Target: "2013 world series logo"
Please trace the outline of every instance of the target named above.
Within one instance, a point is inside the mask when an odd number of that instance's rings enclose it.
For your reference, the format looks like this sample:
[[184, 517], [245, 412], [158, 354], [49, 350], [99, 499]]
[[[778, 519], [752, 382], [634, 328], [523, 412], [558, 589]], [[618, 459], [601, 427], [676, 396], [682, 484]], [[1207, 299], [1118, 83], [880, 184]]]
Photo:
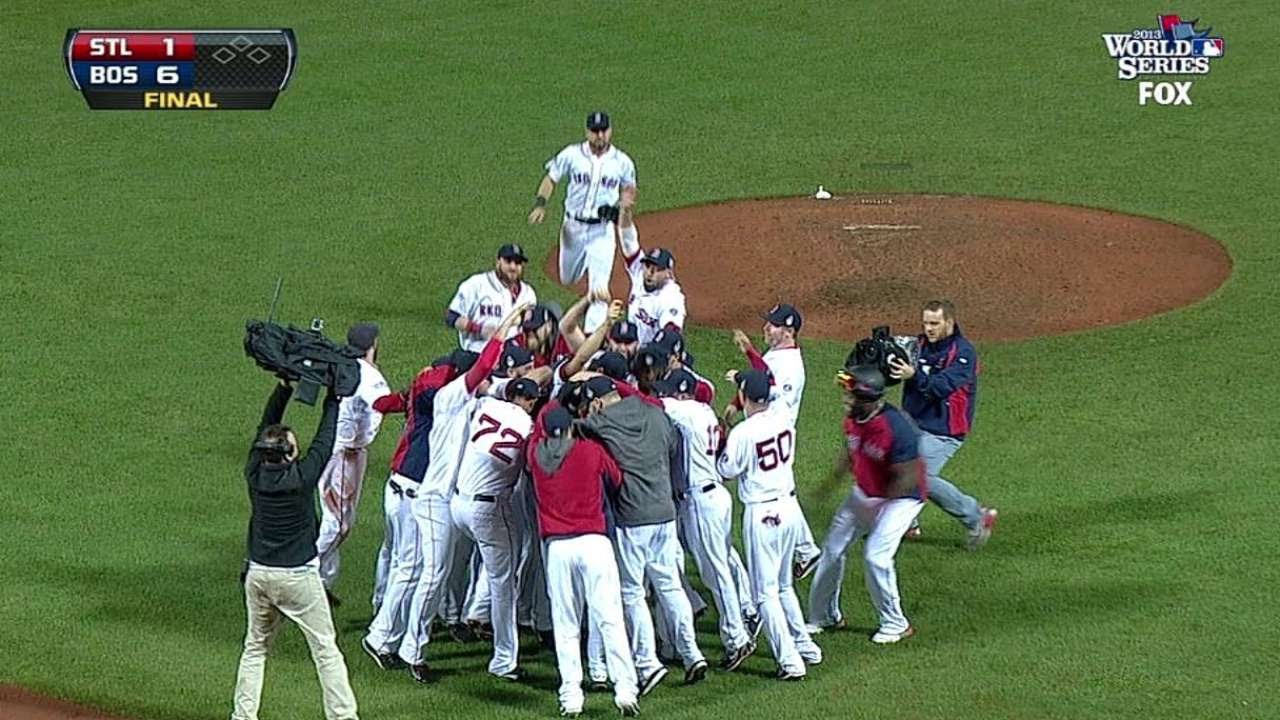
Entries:
[[[1179, 15], [1159, 15], [1158, 20], [1159, 28], [1140, 28], [1126, 34], [1102, 34], [1107, 53], [1117, 62], [1117, 77], [1121, 80], [1133, 80], [1145, 75], [1206, 75], [1211, 71], [1211, 60], [1222, 57], [1224, 52], [1224, 40], [1220, 37], [1211, 37], [1212, 28], [1197, 30], [1198, 20], [1183, 21]], [[1159, 82], [1139, 80], [1139, 105], [1146, 105], [1149, 99], [1160, 105], [1192, 105], [1190, 94], [1192, 81]]]

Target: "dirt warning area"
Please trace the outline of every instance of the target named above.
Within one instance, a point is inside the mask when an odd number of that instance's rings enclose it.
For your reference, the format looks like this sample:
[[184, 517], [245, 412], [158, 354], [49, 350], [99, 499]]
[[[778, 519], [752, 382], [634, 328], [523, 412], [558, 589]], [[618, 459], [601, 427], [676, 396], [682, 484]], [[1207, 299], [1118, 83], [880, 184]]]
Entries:
[[118, 716], [114, 716], [66, 702], [38, 696], [15, 686], [0, 685], [0, 719], [7, 720], [123, 720]]
[[[888, 323], [896, 333], [918, 333], [920, 305], [934, 297], [954, 300], [966, 334], [983, 341], [1011, 341], [1129, 322], [1189, 304], [1208, 296], [1230, 276], [1232, 262], [1222, 245], [1202, 232], [1163, 221], [1097, 209], [1047, 203], [966, 196], [920, 195], [839, 195], [831, 199], [793, 198], [735, 201], [638, 215], [636, 223], [643, 248], [666, 247], [674, 253], [676, 276], [687, 297], [689, 323], [755, 331], [761, 312], [778, 302], [790, 302], [804, 314], [805, 333], [849, 342], [866, 335], [871, 326]], [[611, 284], [615, 297], [627, 297], [630, 280], [618, 259]], [[558, 278], [555, 252], [546, 264], [549, 276]]]

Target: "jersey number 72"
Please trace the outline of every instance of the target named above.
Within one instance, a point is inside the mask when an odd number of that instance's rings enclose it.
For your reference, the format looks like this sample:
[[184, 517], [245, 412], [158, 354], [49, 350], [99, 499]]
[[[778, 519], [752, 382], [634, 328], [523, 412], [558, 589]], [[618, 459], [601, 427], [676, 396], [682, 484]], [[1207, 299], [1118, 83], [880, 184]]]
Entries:
[[489, 453], [505, 464], [510, 464], [515, 457], [502, 452], [509, 449], [518, 454], [527, 439], [514, 429], [502, 427], [499, 420], [487, 414], [481, 414], [477, 420], [483, 427], [469, 439], [475, 444], [483, 436], [497, 432], [499, 438], [508, 438], [510, 439], [493, 442], [489, 449]]

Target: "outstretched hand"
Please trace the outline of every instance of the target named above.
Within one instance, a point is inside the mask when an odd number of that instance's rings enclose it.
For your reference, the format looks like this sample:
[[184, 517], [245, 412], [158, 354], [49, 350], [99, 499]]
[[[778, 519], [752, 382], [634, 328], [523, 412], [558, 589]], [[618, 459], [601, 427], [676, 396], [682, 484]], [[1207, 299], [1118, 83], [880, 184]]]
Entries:
[[528, 215], [528, 220], [529, 224], [540, 224], [544, 220], [546, 212], [544, 207], [534, 207]]
[[733, 332], [733, 339], [739, 350], [745, 354], [753, 347], [751, 340], [741, 329], [735, 329]]

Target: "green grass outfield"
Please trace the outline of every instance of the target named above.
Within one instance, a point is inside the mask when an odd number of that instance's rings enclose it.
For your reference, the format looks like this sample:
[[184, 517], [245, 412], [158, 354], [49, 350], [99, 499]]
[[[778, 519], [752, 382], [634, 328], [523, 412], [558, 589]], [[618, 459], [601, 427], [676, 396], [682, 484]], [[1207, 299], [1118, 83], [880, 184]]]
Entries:
[[[604, 106], [614, 115], [618, 142], [637, 160], [644, 212], [716, 199], [808, 193], [820, 182], [835, 190], [924, 191], [1032, 198], [1116, 209], [1194, 226], [1221, 240], [1236, 264], [1227, 285], [1201, 304], [1120, 328], [1000, 346], [976, 338], [986, 369], [976, 433], [948, 470], [957, 483], [1002, 509], [1000, 531], [982, 554], [961, 552], [962, 530], [935, 508], [925, 513], [926, 542], [905, 547], [898, 559], [906, 610], [922, 632], [900, 648], [876, 649], [855, 631], [821, 636], [827, 660], [802, 684], [775, 683], [767, 650], [734, 675], [716, 673], [698, 688], [663, 687], [643, 702], [645, 716], [940, 718], [1263, 718], [1278, 712], [1276, 424], [1277, 168], [1274, 13], [1262, 3], [835, 3], [831, 2], [665, 3], [308, 3], [231, 0], [178, 10], [167, 3], [13, 1], [0, 6], [5, 86], [0, 111], [0, 286], [4, 442], [0, 446], [0, 681], [150, 719], [226, 717], [245, 623], [238, 573], [248, 511], [240, 463], [272, 381], [240, 352], [244, 319], [265, 314], [274, 277], [287, 275], [281, 316], [297, 323], [322, 314], [333, 328], [372, 318], [384, 327], [384, 367], [396, 385], [454, 341], [439, 314], [460, 279], [488, 265], [497, 243], [517, 239], [534, 248], [533, 281], [563, 300], [540, 273], [556, 224], [529, 229], [523, 220], [546, 158], [577, 136], [586, 110]], [[297, 77], [270, 113], [94, 113], [70, 87], [58, 54], [67, 27], [237, 26], [292, 25], [301, 43]], [[428, 689], [375, 669], [358, 648], [380, 529], [380, 487], [400, 423], [391, 421], [374, 447], [360, 524], [345, 549], [338, 624], [363, 718], [544, 717], [555, 712], [555, 667], [544, 654], [528, 656], [533, 686], [501, 685], [484, 675], [484, 651], [443, 642], [431, 650], [447, 677]], [[1160, 11], [1200, 18], [1226, 40], [1226, 54], [1192, 88], [1193, 108], [1138, 107], [1135, 83], [1118, 81], [1100, 34], [1153, 26]], [[844, 490], [819, 486], [839, 442], [837, 397], [826, 379], [847, 346], [811, 340], [797, 468], [805, 507], [819, 537]], [[268, 663], [263, 718], [320, 718], [319, 688], [301, 634], [288, 630]], [[702, 369], [718, 371], [738, 361], [727, 332], [699, 327], [690, 334]], [[844, 605], [854, 626], [873, 624], [855, 561]], [[304, 408], [289, 417], [309, 436], [316, 414]], [[589, 716], [611, 715], [607, 697], [589, 697]], [[714, 649], [713, 625], [702, 623], [703, 647]]]

